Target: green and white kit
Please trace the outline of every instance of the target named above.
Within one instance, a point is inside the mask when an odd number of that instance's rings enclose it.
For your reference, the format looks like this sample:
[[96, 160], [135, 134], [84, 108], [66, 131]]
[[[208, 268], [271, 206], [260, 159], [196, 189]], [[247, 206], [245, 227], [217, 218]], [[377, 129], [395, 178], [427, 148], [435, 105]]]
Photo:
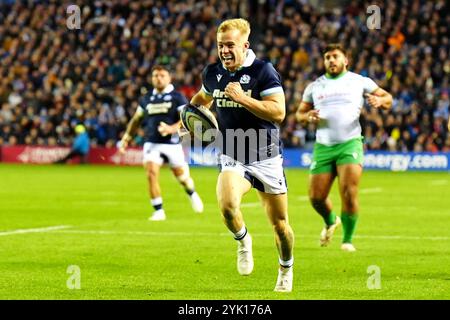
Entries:
[[316, 143], [314, 149], [311, 170], [312, 174], [327, 172], [331, 172], [336, 165], [350, 163], [357, 163], [362, 164], [363, 158], [363, 149], [361, 133], [362, 132], [359, 120], [361, 110], [364, 100], [364, 94], [374, 92], [379, 86], [370, 78], [348, 71], [336, 77], [331, 78], [327, 75], [322, 76], [312, 83], [307, 86], [303, 95], [302, 101], [313, 104], [315, 110], [319, 110], [319, 116], [321, 119], [318, 125], [316, 135]]

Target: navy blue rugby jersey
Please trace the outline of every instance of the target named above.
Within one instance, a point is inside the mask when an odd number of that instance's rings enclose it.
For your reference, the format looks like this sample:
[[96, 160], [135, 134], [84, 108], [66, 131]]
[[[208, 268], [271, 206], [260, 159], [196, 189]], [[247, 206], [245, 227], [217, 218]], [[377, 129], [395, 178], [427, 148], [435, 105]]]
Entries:
[[171, 125], [180, 120], [179, 111], [181, 110], [182, 106], [188, 103], [187, 99], [180, 93], [174, 90], [174, 87], [171, 83], [163, 92], [159, 93], [154, 89], [148, 93], [139, 100], [139, 105], [137, 112], [142, 114], [143, 118], [142, 122], [145, 133], [145, 142], [173, 144], [177, 144], [181, 141], [177, 133], [163, 137], [158, 131], [158, 127], [161, 121]]
[[280, 76], [271, 63], [258, 59], [252, 50], [248, 50], [247, 56], [242, 67], [233, 73], [224, 68], [221, 62], [208, 65], [204, 70], [202, 76], [203, 85], [202, 90], [213, 99], [222, 140], [216, 140], [222, 153], [227, 155], [245, 164], [272, 158], [282, 153], [282, 145], [279, 133], [279, 124], [259, 118], [241, 105], [227, 98], [224, 93], [226, 85], [230, 82], [239, 82], [245, 94], [260, 101], [265, 96], [283, 92]]

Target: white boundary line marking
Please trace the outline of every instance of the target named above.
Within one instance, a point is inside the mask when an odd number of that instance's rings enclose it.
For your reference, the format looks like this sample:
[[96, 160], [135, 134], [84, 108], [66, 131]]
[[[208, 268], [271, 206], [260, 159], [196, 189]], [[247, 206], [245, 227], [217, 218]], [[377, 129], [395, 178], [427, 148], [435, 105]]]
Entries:
[[[359, 190], [360, 195], [361, 194], [364, 194], [379, 193], [383, 191], [383, 188], [379, 187], [376, 187], [372, 188], [363, 188]], [[297, 196], [296, 199], [300, 201], [309, 201], [309, 196], [304, 195], [302, 196]]]
[[[174, 236], [179, 236], [183, 237], [192, 236], [200, 236], [204, 237], [209, 236], [215, 237], [216, 236], [223, 236], [232, 237], [231, 233], [224, 233], [180, 232], [165, 232], [143, 231], [126, 231], [104, 230], [49, 230], [42, 232], [68, 234], [86, 234], [109, 235], [116, 235], [121, 234], [151, 236], [165, 236], [169, 237]], [[391, 240], [433, 240], [437, 241], [442, 240], [450, 240], [450, 237], [440, 236], [413, 236], [391, 235], [355, 235], [354, 238], [368, 239]], [[265, 234], [252, 233], [252, 236], [261, 237], [273, 237], [273, 234], [269, 233]], [[305, 238], [317, 238], [317, 235], [296, 235], [296, 237]]]
[[360, 189], [360, 193], [363, 194], [375, 193], [379, 193], [383, 191], [384, 190], [380, 187], [377, 187], [373, 188], [366, 188]]
[[48, 232], [65, 229], [70, 228], [71, 228], [71, 226], [61, 225], [59, 226], [53, 226], [38, 228], [23, 229], [19, 229], [7, 231], [2, 231], [0, 232], [0, 236], [5, 236], [18, 234], [35, 233], [41, 233]]
[[430, 183], [430, 185], [435, 186], [439, 186], [446, 185], [448, 184], [448, 180], [432, 180]]
[[[155, 236], [165, 236], [169, 237], [174, 236], [186, 237], [199, 236], [205, 237], [210, 236], [214, 237], [217, 236], [225, 236], [230, 237], [232, 233], [227, 233], [219, 232], [221, 233], [195, 232], [166, 232], [144, 231], [131, 231], [109, 230], [66, 230], [73, 227], [66, 225], [60, 225], [58, 226], [52, 226], [39, 228], [19, 229], [0, 232], [0, 236], [3, 236], [32, 233], [48, 233], [71, 234], [82, 234], [105, 235], [117, 235], [121, 234], [130, 235]], [[355, 235], [354, 238], [368, 239], [391, 240], [422, 240], [443, 241], [450, 240], [450, 237], [442, 236], [414, 236], [392, 235]], [[252, 233], [252, 236], [261, 237], [273, 237], [273, 234], [269, 233], [265, 234]], [[296, 235], [296, 237], [303, 238], [316, 238], [318, 235]]]

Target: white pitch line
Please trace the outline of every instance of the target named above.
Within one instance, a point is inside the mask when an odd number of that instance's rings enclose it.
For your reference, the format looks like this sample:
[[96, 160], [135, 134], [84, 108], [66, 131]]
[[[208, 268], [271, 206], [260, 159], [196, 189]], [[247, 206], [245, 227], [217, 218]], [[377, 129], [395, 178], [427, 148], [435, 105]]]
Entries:
[[[169, 236], [167, 237], [176, 236], [186, 237], [189, 236], [200, 236], [204, 237], [215, 236], [232, 236], [232, 233], [218, 233], [186, 232], [165, 232], [143, 231], [126, 231], [104, 230], [63, 230], [59, 231], [57, 230], [55, 231], [51, 231], [47, 232], [50, 233], [79, 234], [87, 234], [110, 235], [115, 235], [122, 234], [133, 235], [156, 236]], [[259, 234], [258, 236], [267, 236], [265, 235]]]
[[440, 236], [426, 236], [422, 237], [418, 236], [412, 236], [392, 235], [393, 236], [382, 235], [378, 236], [374, 235], [369, 236], [361, 235], [356, 235], [353, 237], [359, 238], [372, 239], [393, 240], [437, 240], [435, 241], [444, 240], [450, 240], [450, 237]]
[[[374, 187], [376, 188], [366, 188], [360, 189], [359, 193], [363, 194], [378, 193], [382, 192], [383, 190], [383, 189], [379, 187]], [[309, 197], [307, 196], [298, 196], [296, 199], [300, 201], [308, 201], [309, 199]]]
[[430, 182], [430, 185], [435, 186], [439, 186], [446, 185], [448, 184], [448, 180], [434, 180]]
[[360, 190], [360, 193], [363, 194], [375, 193], [379, 193], [383, 191], [383, 189], [379, 187], [374, 187], [376, 188], [364, 188]]
[[0, 232], [0, 236], [5, 236], [17, 234], [36, 233], [40, 233], [65, 229], [69, 228], [72, 226], [61, 225], [59, 226], [54, 226], [38, 228], [23, 229], [19, 229], [7, 231], [4, 231]]
[[[165, 236], [169, 237], [173, 236], [190, 237], [195, 237], [197, 236], [206, 237], [225, 236], [230, 237], [232, 233], [206, 233], [198, 232], [200, 233], [188, 232], [165, 232], [143, 231], [126, 231], [104, 230], [51, 230], [49, 231], [43, 231], [48, 233], [75, 234], [87, 234], [110, 235], [126, 234], [129, 235], [158, 236]], [[440, 236], [414, 236], [392, 235], [355, 235], [354, 238], [368, 239], [391, 240], [431, 240], [435, 241], [450, 240], [450, 237]], [[259, 237], [274, 237], [269, 231], [267, 234], [252, 233], [252, 236]], [[317, 238], [317, 235], [296, 235], [296, 237], [303, 238]]]

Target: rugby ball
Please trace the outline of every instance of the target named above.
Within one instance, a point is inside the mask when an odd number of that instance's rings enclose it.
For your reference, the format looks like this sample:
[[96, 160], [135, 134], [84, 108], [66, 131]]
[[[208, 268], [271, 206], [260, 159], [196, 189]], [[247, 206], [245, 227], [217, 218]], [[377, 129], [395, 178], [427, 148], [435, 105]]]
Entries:
[[184, 106], [181, 111], [180, 116], [182, 125], [198, 139], [202, 141], [206, 140], [205, 132], [210, 129], [208, 140], [212, 140], [218, 128], [218, 123], [216, 119], [212, 113], [209, 109], [203, 106], [198, 105], [194, 105], [189, 103]]

